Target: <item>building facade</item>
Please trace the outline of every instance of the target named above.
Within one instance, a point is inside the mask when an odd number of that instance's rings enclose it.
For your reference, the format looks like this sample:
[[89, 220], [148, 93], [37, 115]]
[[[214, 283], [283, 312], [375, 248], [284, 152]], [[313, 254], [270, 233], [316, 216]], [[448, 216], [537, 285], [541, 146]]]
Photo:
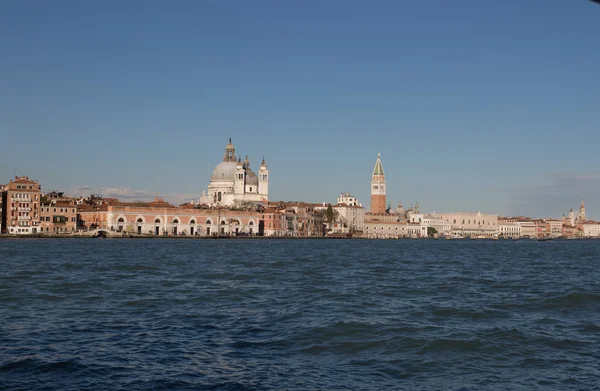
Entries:
[[506, 238], [521, 238], [521, 225], [516, 222], [510, 222], [504, 219], [498, 219], [498, 233], [499, 237]]
[[363, 232], [365, 223], [365, 212], [363, 207], [355, 205], [351, 206], [343, 203], [333, 206], [333, 210], [337, 212], [339, 217], [340, 223], [342, 223], [342, 226], [346, 228], [348, 233]]
[[39, 232], [43, 234], [67, 234], [74, 233], [77, 229], [77, 205], [74, 203], [49, 202], [45, 204], [41, 204], [40, 211], [40, 217]]
[[600, 237], [600, 224], [599, 222], [591, 221], [587, 221], [582, 224], [582, 226], [583, 236], [587, 238], [596, 238]]
[[480, 212], [474, 213], [464, 213], [441, 213], [437, 215], [450, 225], [450, 235], [457, 236], [476, 237], [480, 236], [485, 237], [495, 237], [498, 233], [498, 216], [494, 214], [485, 214]]
[[5, 233], [19, 235], [37, 234], [39, 231], [40, 215], [41, 187], [37, 181], [30, 180], [26, 175], [20, 177], [16, 177], [7, 184], [2, 192], [2, 226]]
[[226, 209], [205, 209], [181, 208], [170, 205], [160, 199], [146, 205], [121, 203], [117, 205], [104, 205], [97, 207], [82, 208], [78, 213], [80, 228], [85, 229], [105, 229], [110, 231], [141, 235], [198, 236], [238, 235], [259, 235], [260, 213], [248, 211], [237, 211]]

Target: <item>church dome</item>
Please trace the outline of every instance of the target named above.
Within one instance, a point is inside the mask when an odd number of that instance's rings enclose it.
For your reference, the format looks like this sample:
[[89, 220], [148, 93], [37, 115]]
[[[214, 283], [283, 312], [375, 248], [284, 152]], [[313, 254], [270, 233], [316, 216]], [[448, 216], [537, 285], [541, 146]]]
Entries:
[[246, 183], [247, 185], [258, 186], [258, 179], [255, 173], [249, 168], [246, 171]]
[[211, 176], [211, 181], [235, 181], [235, 174], [237, 167], [237, 161], [223, 161], [215, 167]]

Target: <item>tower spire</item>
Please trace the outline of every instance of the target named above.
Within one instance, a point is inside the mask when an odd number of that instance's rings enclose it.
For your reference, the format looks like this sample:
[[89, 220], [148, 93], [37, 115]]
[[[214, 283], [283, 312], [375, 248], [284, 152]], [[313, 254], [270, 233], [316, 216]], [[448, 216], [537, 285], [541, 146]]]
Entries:
[[385, 175], [382, 164], [381, 159], [381, 155], [379, 152], [374, 168], [372, 176], [371, 187], [371, 213], [386, 213], [386, 186]]

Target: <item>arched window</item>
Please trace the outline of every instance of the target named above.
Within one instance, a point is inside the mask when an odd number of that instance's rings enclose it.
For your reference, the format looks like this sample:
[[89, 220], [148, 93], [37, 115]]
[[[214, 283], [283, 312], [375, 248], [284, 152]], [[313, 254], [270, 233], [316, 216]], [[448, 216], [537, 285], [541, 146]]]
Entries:
[[124, 219], [122, 217], [118, 219], [118, 223], [124, 223]]
[[174, 219], [173, 222], [173, 224], [178, 224], [179, 223], [178, 219]]
[[221, 225], [225, 225], [226, 223], [224, 219], [222, 222], [221, 220]]
[[194, 219], [192, 219], [191, 221], [190, 219], [190, 224], [195, 224], [196, 223]]
[[143, 223], [143, 220], [140, 218], [138, 218], [137, 221], [137, 223], [141, 223], [139, 224]]
[[206, 223], [206, 225], [211, 225], [212, 224], [211, 220], [207, 220]]
[[158, 219], [155, 219], [155, 224], [160, 224], [161, 223], [160, 219], [156, 218]]
[[253, 220], [252, 222], [251, 220], [249, 223], [250, 226], [253, 226], [254, 224]]
[[220, 202], [222, 201], [222, 193], [220, 192], [218, 192], [217, 198], [219, 203]]

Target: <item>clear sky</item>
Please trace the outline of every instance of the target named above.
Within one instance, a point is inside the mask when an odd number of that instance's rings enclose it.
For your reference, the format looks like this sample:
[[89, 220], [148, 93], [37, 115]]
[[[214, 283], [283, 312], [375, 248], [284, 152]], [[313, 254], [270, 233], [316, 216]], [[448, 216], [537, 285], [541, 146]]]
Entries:
[[600, 6], [586, 0], [559, 0], [279, 1], [180, 1], [81, 1], [9, 0], [0, 2], [0, 180], [5, 183], [16, 174], [40, 180], [44, 188], [83, 193], [92, 191], [135, 198], [159, 194], [174, 202], [197, 196], [207, 187], [212, 169], [220, 161], [229, 136], [240, 154], [248, 154], [255, 169], [264, 155], [270, 168], [270, 200], [334, 201], [339, 192], [350, 191], [369, 209], [370, 178], [377, 154], [381, 153], [388, 184], [388, 201], [394, 205], [401, 199], [406, 206], [417, 201], [426, 212], [475, 211], [558, 217], [585, 199], [589, 217], [600, 218]]

